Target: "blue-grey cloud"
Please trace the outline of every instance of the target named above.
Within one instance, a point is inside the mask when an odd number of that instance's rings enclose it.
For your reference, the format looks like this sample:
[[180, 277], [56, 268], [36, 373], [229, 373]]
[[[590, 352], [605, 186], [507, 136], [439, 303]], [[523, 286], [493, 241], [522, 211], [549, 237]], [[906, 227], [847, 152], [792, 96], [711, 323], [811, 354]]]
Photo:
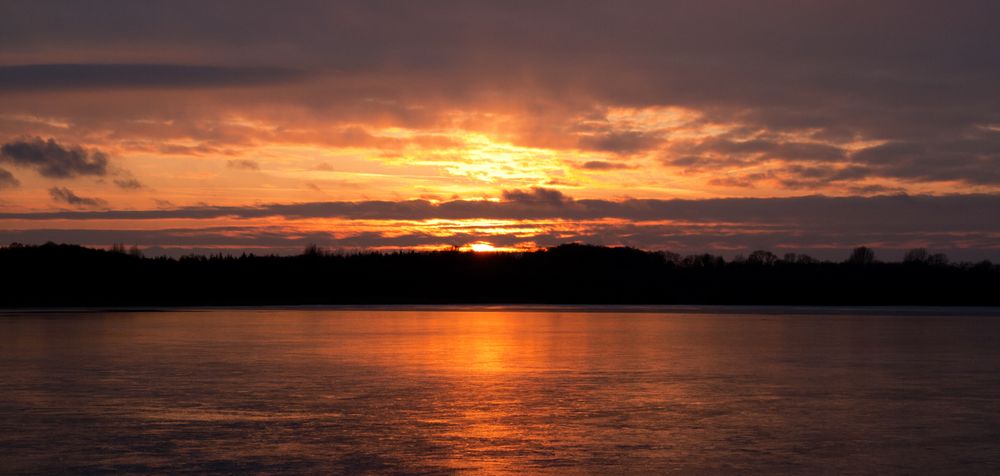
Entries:
[[557, 190], [538, 187], [534, 187], [529, 190], [522, 190], [516, 189], [503, 191], [502, 198], [504, 202], [521, 205], [561, 208], [569, 202], [570, 198], [566, 196], [561, 192]]
[[13, 174], [8, 171], [4, 169], [0, 169], [0, 190], [18, 187], [20, 183]]
[[584, 149], [603, 151], [624, 155], [634, 154], [652, 149], [659, 145], [663, 140], [658, 134], [646, 132], [632, 131], [614, 131], [584, 136], [579, 139], [579, 146]]
[[708, 153], [729, 156], [748, 156], [772, 159], [784, 159], [794, 161], [811, 161], [824, 162], [839, 161], [845, 159], [847, 155], [843, 149], [828, 144], [818, 143], [756, 139], [737, 141], [728, 139], [714, 138], [703, 141], [686, 152]]
[[852, 155], [852, 159], [857, 163], [866, 165], [869, 169], [866, 175], [897, 177], [913, 181], [961, 181], [975, 184], [1000, 185], [1000, 131], [981, 131], [977, 134], [958, 139], [897, 141], [860, 150]]
[[[14, 65], [0, 70], [0, 89], [14, 97], [29, 89], [164, 87], [184, 88], [250, 84], [278, 84], [300, 78], [300, 71], [332, 71], [317, 88], [288, 87], [275, 94], [212, 98], [227, 107], [259, 111], [274, 105], [297, 107], [349, 125], [369, 118], [410, 127], [442, 124], [442, 115], [501, 103], [524, 112], [524, 134], [510, 136], [511, 141], [529, 144], [538, 136], [560, 135], [561, 145], [625, 154], [652, 152], [675, 140], [666, 133], [595, 127], [579, 137], [581, 117], [591, 124], [595, 110], [673, 106], [700, 111], [703, 124], [737, 124], [769, 135], [728, 138], [710, 151], [688, 151], [664, 160], [675, 165], [717, 172], [733, 165], [720, 158], [753, 162], [763, 158], [820, 163], [847, 163], [871, 177], [916, 182], [954, 181], [970, 185], [1000, 186], [996, 156], [1000, 119], [1000, 67], [993, 45], [1000, 44], [1000, 3], [990, 0], [841, 2], [711, 0], [699, 1], [630, 0], [626, 9], [608, 2], [502, 2], [436, 1], [431, 2], [299, 1], [286, 6], [264, 1], [215, 2], [179, 1], [141, 6], [124, 0], [98, 3], [63, 1], [0, 4], [0, 52], [9, 57], [62, 58], [68, 50], [83, 59], [120, 54], [124, 42], [153, 64]], [[172, 101], [168, 104], [144, 104], [142, 113], [175, 120], [185, 108]], [[844, 144], [863, 140], [887, 145], [864, 153], [845, 153]], [[110, 101], [95, 101], [91, 106], [110, 118], [123, 105]], [[33, 114], [36, 102], [4, 110], [13, 114]], [[802, 186], [809, 182], [791, 172], [786, 183]], [[93, 116], [69, 110], [72, 121], [85, 122]], [[250, 69], [231, 65], [264, 65]]]
[[238, 159], [236, 160], [231, 160], [227, 161], [227, 167], [237, 169], [250, 170], [255, 171], [260, 169], [260, 165], [257, 161], [246, 159]]
[[918, 237], [906, 232], [791, 228], [778, 226], [638, 223], [634, 224], [603, 223], [557, 232], [522, 232], [500, 235], [459, 229], [444, 237], [434, 233], [400, 233], [396, 230], [351, 233], [248, 226], [156, 229], [63, 229], [0, 230], [0, 243], [19, 243], [38, 244], [50, 241], [100, 246], [123, 242], [137, 244], [154, 254], [181, 255], [199, 251], [203, 253], [220, 251], [288, 254], [299, 253], [306, 245], [313, 244], [331, 248], [347, 249], [461, 245], [484, 240], [499, 246], [518, 246], [529, 242], [539, 246], [552, 246], [569, 242], [631, 246], [644, 249], [664, 249], [682, 253], [711, 252], [731, 256], [759, 249], [770, 249], [780, 254], [785, 252], [806, 253], [825, 259], [843, 259], [851, 248], [863, 244], [874, 246], [885, 259], [899, 259], [904, 251], [918, 246], [945, 253], [954, 259], [971, 261], [1000, 258], [1000, 247], [996, 246], [995, 233], [971, 231], [957, 232], [923, 233]]
[[79, 89], [160, 88], [193, 88], [259, 85], [292, 81], [303, 77], [305, 73], [293, 69], [273, 67], [231, 67], [200, 65], [163, 64], [30, 64], [26, 65], [0, 65], [0, 91], [15, 91]]
[[83, 197], [79, 196], [69, 189], [64, 187], [54, 187], [49, 189], [49, 194], [54, 201], [70, 205], [75, 207], [86, 208], [104, 207], [107, 203], [103, 200], [98, 198]]
[[698, 223], [730, 223], [757, 224], [815, 230], [843, 230], [902, 233], [961, 231], [1000, 233], [1000, 196], [983, 194], [932, 196], [928, 195], [895, 195], [838, 197], [810, 196], [779, 198], [733, 198], [686, 200], [627, 199], [619, 201], [571, 198], [555, 190], [535, 188], [530, 190], [507, 190], [500, 201], [476, 200], [456, 200], [437, 203], [424, 200], [312, 202], [253, 206], [196, 206], [167, 209], [0, 213], [0, 219], [43, 220], [63, 219], [76, 220], [130, 220], [244, 218], [283, 217], [289, 219], [329, 218], [386, 220], [471, 219], [512, 219], [595, 220], [605, 218], [618, 218], [633, 221], [668, 221]]
[[594, 161], [589, 161], [576, 165], [579, 168], [587, 170], [592, 170], [596, 171], [609, 170], [628, 169], [633, 168], [627, 164], [616, 162], [593, 160]]
[[82, 175], [103, 176], [108, 173], [109, 161], [107, 155], [98, 150], [86, 150], [79, 146], [63, 146], [51, 138], [46, 140], [39, 137], [17, 140], [6, 143], [0, 146], [0, 161], [23, 167], [35, 168], [41, 176], [53, 178], [69, 178]]
[[116, 179], [112, 182], [117, 186], [123, 189], [130, 190], [136, 190], [144, 188], [144, 186], [139, 180], [132, 178], [125, 178], [121, 179]]

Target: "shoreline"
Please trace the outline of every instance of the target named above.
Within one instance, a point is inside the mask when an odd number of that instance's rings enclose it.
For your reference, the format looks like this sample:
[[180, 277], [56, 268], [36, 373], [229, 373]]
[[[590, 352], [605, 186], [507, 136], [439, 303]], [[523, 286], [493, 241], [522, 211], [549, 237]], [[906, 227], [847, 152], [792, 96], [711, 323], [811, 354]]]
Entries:
[[0, 317], [19, 314], [80, 314], [105, 313], [211, 312], [231, 310], [238, 311], [388, 311], [411, 312], [514, 312], [519, 313], [540, 312], [593, 313], [730, 315], [801, 315], [848, 316], [856, 315], [879, 316], [1000, 316], [1000, 306], [901, 306], [801, 305], [656, 305], [516, 304], [420, 304], [270, 305], [166, 306], [125, 306], [0, 308]]

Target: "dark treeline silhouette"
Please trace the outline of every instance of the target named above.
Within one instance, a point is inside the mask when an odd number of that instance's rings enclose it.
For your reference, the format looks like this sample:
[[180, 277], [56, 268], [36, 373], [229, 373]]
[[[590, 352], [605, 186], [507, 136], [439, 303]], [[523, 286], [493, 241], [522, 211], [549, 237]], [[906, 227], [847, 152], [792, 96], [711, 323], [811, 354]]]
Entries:
[[989, 262], [950, 264], [945, 256], [921, 250], [910, 251], [902, 262], [879, 263], [870, 248], [856, 248], [844, 262], [823, 262], [805, 255], [789, 254], [780, 257], [764, 250], [728, 261], [710, 254], [683, 256], [672, 253], [571, 244], [538, 251], [518, 253], [478, 253], [454, 251], [333, 254], [313, 245], [300, 256], [191, 256], [178, 259], [143, 257], [139, 249], [116, 246], [111, 251], [51, 243], [39, 246], [12, 245], [0, 249], [0, 307], [231, 305], [466, 303], [674, 304], [864, 305], [1000, 305], [1000, 267]]

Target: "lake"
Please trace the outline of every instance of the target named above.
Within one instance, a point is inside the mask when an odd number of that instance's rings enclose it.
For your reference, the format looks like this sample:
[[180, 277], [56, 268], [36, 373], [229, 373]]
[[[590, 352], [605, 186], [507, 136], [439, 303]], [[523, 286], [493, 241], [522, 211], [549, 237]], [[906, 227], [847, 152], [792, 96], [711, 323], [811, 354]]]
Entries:
[[493, 473], [654, 474], [788, 473], [871, 474], [893, 473], [1000, 474], [1000, 313], [995, 310], [842, 310], [597, 308], [418, 308], [237, 309], [116, 312], [0, 312], [0, 474], [81, 473], [265, 472], [411, 474]]

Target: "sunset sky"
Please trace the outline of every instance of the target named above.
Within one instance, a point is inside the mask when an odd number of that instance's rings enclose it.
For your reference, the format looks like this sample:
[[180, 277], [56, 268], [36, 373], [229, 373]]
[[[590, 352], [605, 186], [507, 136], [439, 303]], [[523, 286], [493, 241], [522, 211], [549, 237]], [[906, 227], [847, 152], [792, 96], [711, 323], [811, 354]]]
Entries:
[[760, 249], [842, 259], [853, 246], [870, 245], [884, 259], [898, 258], [905, 249], [923, 246], [956, 259], [1000, 259], [1000, 3], [993, 1], [794, 1], [586, 2], [582, 1], [136, 2], [0, 1], [0, 243], [68, 242], [92, 246], [137, 245], [153, 255], [235, 251], [294, 254], [308, 244], [345, 249], [429, 249], [487, 243], [501, 249], [526, 249], [575, 242], [733, 255]]

